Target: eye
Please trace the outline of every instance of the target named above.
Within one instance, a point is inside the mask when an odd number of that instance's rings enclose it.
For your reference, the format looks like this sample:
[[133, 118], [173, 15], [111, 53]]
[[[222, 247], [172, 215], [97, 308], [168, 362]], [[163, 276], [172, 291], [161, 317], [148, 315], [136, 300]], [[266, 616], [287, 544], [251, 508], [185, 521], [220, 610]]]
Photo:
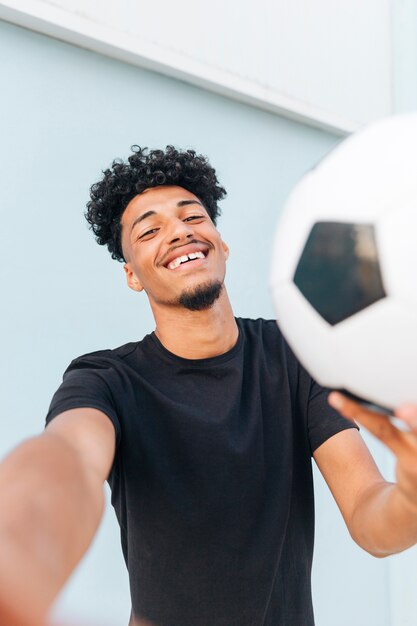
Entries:
[[188, 217], [183, 220], [185, 222], [191, 221], [193, 220], [204, 219], [205, 216], [201, 215], [193, 215]]
[[156, 233], [159, 229], [157, 228], [152, 228], [154, 229], [150, 229], [138, 237], [137, 240], [140, 240], [144, 238], [152, 235]]

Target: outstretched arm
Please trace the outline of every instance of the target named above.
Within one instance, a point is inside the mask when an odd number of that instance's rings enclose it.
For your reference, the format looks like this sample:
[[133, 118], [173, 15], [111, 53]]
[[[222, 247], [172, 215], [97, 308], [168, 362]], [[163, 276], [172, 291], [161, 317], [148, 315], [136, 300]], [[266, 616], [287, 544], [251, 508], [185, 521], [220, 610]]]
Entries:
[[11, 626], [39, 626], [43, 621], [53, 601], [90, 544], [98, 527], [104, 508], [103, 483], [110, 471], [115, 449], [115, 430], [107, 416], [95, 409], [74, 409], [61, 414], [52, 421], [43, 434], [22, 443], [6, 457], [0, 466], [0, 496], [1, 500], [0, 531], [1, 556], [0, 561], [0, 624]]
[[[375, 556], [382, 557], [399, 552], [417, 543], [417, 429], [404, 432], [396, 428], [387, 416], [373, 412], [339, 394], [331, 394], [329, 400], [333, 407], [337, 409], [345, 416], [362, 424], [389, 448], [397, 456], [397, 483], [389, 483], [383, 479], [360, 435], [352, 429], [339, 433], [320, 446], [313, 455], [338, 504], [351, 535], [360, 546]], [[396, 415], [402, 417], [401, 410]]]

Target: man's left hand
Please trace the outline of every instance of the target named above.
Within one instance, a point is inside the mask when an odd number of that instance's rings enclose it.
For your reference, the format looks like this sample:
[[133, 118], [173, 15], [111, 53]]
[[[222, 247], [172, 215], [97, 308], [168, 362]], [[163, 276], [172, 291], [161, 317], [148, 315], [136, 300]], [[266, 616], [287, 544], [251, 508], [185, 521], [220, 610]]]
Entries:
[[396, 457], [396, 470], [397, 486], [408, 505], [414, 509], [417, 516], [417, 406], [410, 404], [404, 405], [395, 410], [394, 416], [404, 424], [404, 429], [397, 427], [389, 416], [369, 409], [338, 392], [332, 392], [329, 396], [329, 404], [344, 416], [354, 422], [358, 422], [389, 448]]

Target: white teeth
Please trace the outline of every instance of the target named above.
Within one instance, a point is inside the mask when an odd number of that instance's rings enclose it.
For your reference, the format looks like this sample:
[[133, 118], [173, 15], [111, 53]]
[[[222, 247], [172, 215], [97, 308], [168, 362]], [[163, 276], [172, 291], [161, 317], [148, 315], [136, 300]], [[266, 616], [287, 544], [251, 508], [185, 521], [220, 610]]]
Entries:
[[179, 257], [175, 259], [168, 264], [168, 268], [170, 269], [174, 269], [180, 265], [181, 261]]
[[168, 269], [176, 269], [180, 264], [185, 262], [189, 260], [202, 259], [206, 258], [205, 257], [204, 253], [201, 251], [198, 251], [190, 253], [188, 255], [184, 255], [176, 258], [167, 265]]

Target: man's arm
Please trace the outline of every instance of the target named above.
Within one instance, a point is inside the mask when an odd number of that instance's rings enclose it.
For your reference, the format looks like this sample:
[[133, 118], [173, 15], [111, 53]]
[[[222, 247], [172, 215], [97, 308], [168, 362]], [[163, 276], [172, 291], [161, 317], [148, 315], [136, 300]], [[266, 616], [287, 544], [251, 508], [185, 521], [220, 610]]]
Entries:
[[1, 556], [0, 561], [0, 624], [11, 626], [37, 626], [42, 623], [54, 599], [91, 543], [102, 516], [104, 505], [103, 485], [112, 465], [115, 449], [115, 430], [109, 418], [96, 409], [82, 408], [64, 412], [53, 420], [42, 435], [22, 443], [6, 457], [0, 466], [0, 496], [1, 500], [0, 531]]
[[[397, 429], [388, 418], [368, 410], [356, 403], [338, 396], [332, 405], [337, 408], [347, 417], [357, 420], [366, 427], [392, 450], [397, 457], [397, 483], [386, 482], [381, 475], [373, 459], [358, 432], [351, 429], [339, 433], [329, 439], [314, 452], [314, 457], [340, 509], [352, 537], [364, 549], [375, 556], [382, 557], [399, 552], [417, 543], [417, 434], [403, 432]], [[337, 400], [342, 402], [336, 407]]]

